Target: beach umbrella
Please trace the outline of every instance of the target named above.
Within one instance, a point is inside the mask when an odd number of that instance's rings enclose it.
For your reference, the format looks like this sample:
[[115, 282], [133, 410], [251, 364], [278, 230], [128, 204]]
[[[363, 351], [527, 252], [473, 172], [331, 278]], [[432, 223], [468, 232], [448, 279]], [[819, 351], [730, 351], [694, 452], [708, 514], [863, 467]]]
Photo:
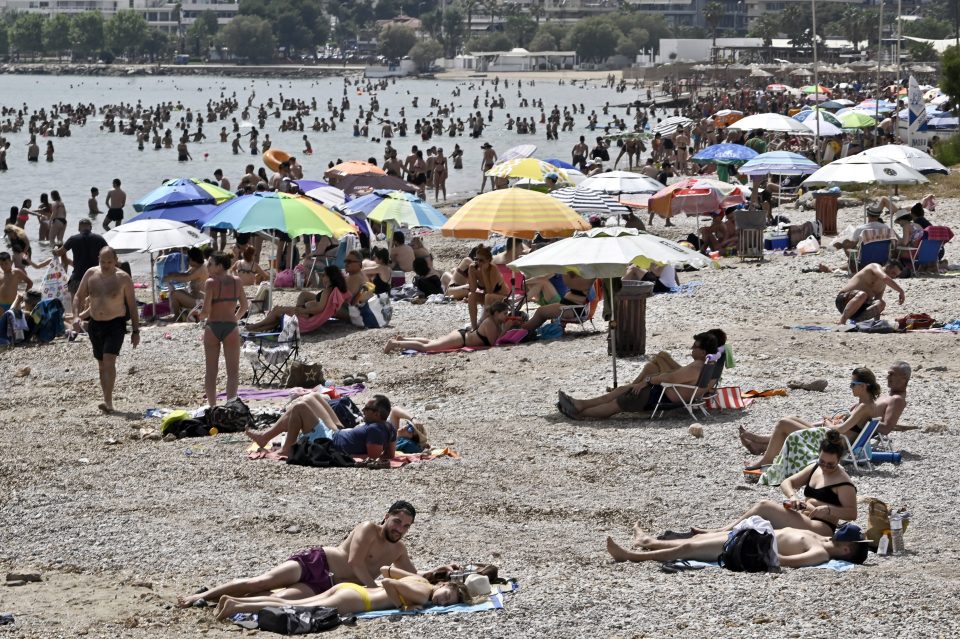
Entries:
[[576, 170], [576, 167], [570, 163], [557, 159], [547, 159], [544, 161], [564, 170]]
[[565, 170], [539, 159], [533, 158], [518, 158], [494, 165], [494, 166], [483, 174], [490, 177], [528, 179], [540, 181], [545, 181], [546, 176], [551, 173], [557, 174], [559, 183], [573, 184]]
[[663, 188], [663, 184], [654, 179], [647, 176], [626, 171], [609, 171], [588, 177], [579, 186], [613, 195], [647, 193], [655, 193]]
[[142, 220], [155, 219], [161, 219], [193, 225], [195, 226], [198, 221], [207, 217], [218, 205], [210, 203], [211, 204], [194, 204], [148, 209], [140, 213], [126, 222], [126, 224]]
[[343, 162], [328, 169], [324, 172], [324, 177], [328, 180], [331, 176], [335, 178], [351, 175], [373, 174], [374, 175], [385, 175], [385, 171], [376, 165], [367, 162], [352, 160], [351, 161]]
[[855, 104], [852, 101], [843, 99], [831, 99], [821, 104], [819, 108], [826, 109], [840, 109]]
[[664, 188], [648, 199], [648, 211], [665, 218], [682, 213], [692, 217], [705, 213], [715, 212], [720, 209], [738, 205], [746, 202], [745, 187], [700, 177], [688, 177]]
[[810, 71], [804, 68], [799, 68], [792, 71], [790, 75], [798, 77], [811, 77], [814, 75]]
[[730, 109], [723, 109], [716, 112], [712, 117], [716, 126], [721, 127], [729, 126], [731, 124], [745, 117], [742, 111]]
[[604, 193], [581, 187], [566, 187], [568, 188], [557, 189], [548, 193], [551, 197], [555, 198], [568, 205], [578, 213], [584, 216], [598, 215], [602, 217], [609, 217], [629, 214], [631, 210]]
[[353, 196], [361, 195], [377, 189], [392, 190], [399, 190], [411, 193], [416, 193], [416, 187], [409, 183], [397, 177], [383, 174], [374, 174], [368, 173], [349, 175], [337, 179], [336, 188], [341, 189], [345, 194]]
[[195, 204], [220, 204], [237, 196], [231, 192], [217, 186], [195, 178], [178, 178], [163, 182], [161, 186], [151, 191], [133, 204], [134, 210], [138, 212], [150, 209]]
[[888, 113], [897, 109], [897, 105], [895, 103], [884, 100], [880, 100], [879, 103], [874, 99], [868, 99], [856, 105], [857, 109], [870, 113]]
[[817, 93], [824, 94], [830, 94], [831, 90], [821, 85], [810, 85], [806, 86], [801, 86], [800, 91], [804, 94], [813, 94]]
[[806, 127], [811, 133], [820, 135], [820, 137], [841, 135], [843, 132], [840, 128], [821, 115], [817, 117], [811, 117], [802, 121], [802, 125]]
[[943, 165], [927, 153], [907, 145], [899, 145], [891, 144], [873, 147], [864, 151], [859, 155], [894, 160], [910, 167], [924, 175], [935, 173], [949, 174], [949, 170]]
[[341, 205], [346, 201], [346, 194], [340, 189], [322, 181], [306, 180], [298, 180], [294, 182], [303, 194], [325, 206], [330, 208]]
[[850, 129], [870, 128], [877, 125], [877, 121], [871, 116], [861, 112], [856, 111], [852, 111], [839, 116], [839, 119], [842, 124], [843, 128]]
[[767, 92], [780, 93], [791, 91], [792, 87], [784, 84], [778, 83], [775, 83], [767, 85], [766, 90]]
[[356, 199], [342, 206], [341, 210], [349, 214], [354, 213], [362, 213], [368, 220], [382, 223], [389, 222], [410, 227], [424, 227], [434, 229], [442, 228], [448, 218], [435, 208], [415, 195], [400, 191], [377, 190], [370, 194]]
[[449, 218], [442, 228], [443, 235], [463, 239], [486, 239], [490, 233], [498, 233], [505, 236], [532, 240], [537, 234], [547, 238], [567, 237], [578, 231], [590, 228], [589, 224], [572, 208], [550, 196], [527, 189], [509, 188], [484, 193], [474, 197]]
[[721, 143], [707, 147], [694, 155], [691, 159], [696, 162], [705, 164], [710, 163], [718, 163], [737, 164], [745, 162], [757, 156], [757, 152], [743, 145], [725, 143]]
[[748, 131], [761, 129], [766, 131], [784, 133], [791, 133], [795, 135], [810, 135], [810, 130], [799, 121], [784, 115], [773, 113], [764, 113], [748, 116], [736, 122], [727, 128], [731, 129]]
[[304, 196], [278, 192], [259, 192], [231, 200], [216, 208], [208, 217], [201, 221], [203, 227], [231, 229], [243, 233], [251, 233], [266, 230], [280, 231], [292, 237], [298, 237], [304, 235], [324, 235], [339, 238], [355, 231], [350, 225], [334, 212]]
[[780, 175], [801, 175], [814, 173], [819, 167], [817, 163], [799, 154], [786, 151], [773, 151], [758, 155], [740, 167], [738, 173], [749, 176]]
[[659, 133], [663, 136], [671, 136], [677, 132], [680, 128], [684, 128], [693, 124], [693, 120], [682, 116], [671, 116], [656, 124], [652, 130], [653, 134]]
[[[616, 227], [604, 227], [587, 231], [551, 244], [521, 257], [508, 265], [512, 270], [524, 273], [527, 277], [546, 276], [571, 270], [586, 278], [598, 278], [607, 280], [607, 296], [612, 300], [612, 278], [622, 277], [627, 266], [634, 265], [647, 269], [653, 264], [674, 266], [678, 268], [688, 266], [703, 268], [710, 264], [710, 260], [705, 256], [665, 238], [631, 229]], [[615, 315], [616, 303], [611, 303], [613, 315], [608, 329], [610, 334], [614, 387], [617, 383], [615, 333]]]
[[821, 123], [827, 123], [836, 128], [842, 128], [841, 121], [833, 114], [823, 110], [822, 106], [802, 110], [794, 115], [793, 118], [801, 122], [813, 121], [820, 118]]
[[499, 156], [494, 166], [510, 160], [528, 158], [534, 154], [536, 150], [536, 145], [530, 144], [522, 144], [506, 150], [503, 154]]
[[131, 252], [148, 253], [150, 257], [150, 268], [153, 308], [155, 313], [157, 298], [155, 279], [155, 253], [166, 250], [192, 247], [210, 243], [212, 239], [186, 223], [163, 219], [144, 219], [129, 221], [105, 233], [103, 237], [109, 246], [118, 252]]
[[872, 157], [861, 153], [840, 159], [820, 168], [803, 182], [804, 185], [837, 184], [874, 184], [884, 186], [906, 185], [927, 183], [929, 181], [922, 174], [910, 167], [897, 161], [880, 157]]

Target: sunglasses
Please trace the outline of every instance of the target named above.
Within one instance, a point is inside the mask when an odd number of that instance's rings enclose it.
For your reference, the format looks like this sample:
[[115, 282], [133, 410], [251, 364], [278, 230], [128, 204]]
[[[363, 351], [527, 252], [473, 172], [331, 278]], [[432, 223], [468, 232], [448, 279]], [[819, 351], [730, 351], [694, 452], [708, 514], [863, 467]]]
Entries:
[[867, 383], [866, 382], [858, 381], [853, 381], [850, 383], [850, 387], [852, 388], [858, 385], [867, 385]]

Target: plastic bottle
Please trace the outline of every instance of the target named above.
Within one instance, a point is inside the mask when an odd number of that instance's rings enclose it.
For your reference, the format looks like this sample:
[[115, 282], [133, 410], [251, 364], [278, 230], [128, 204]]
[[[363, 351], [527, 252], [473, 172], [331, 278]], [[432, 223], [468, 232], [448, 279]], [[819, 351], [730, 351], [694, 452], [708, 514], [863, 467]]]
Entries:
[[884, 556], [890, 554], [890, 530], [884, 530], [878, 544], [877, 553], [878, 556]]
[[902, 519], [902, 515], [898, 513], [890, 514], [891, 534], [891, 549], [893, 554], [901, 554], [904, 550], [904, 545]]

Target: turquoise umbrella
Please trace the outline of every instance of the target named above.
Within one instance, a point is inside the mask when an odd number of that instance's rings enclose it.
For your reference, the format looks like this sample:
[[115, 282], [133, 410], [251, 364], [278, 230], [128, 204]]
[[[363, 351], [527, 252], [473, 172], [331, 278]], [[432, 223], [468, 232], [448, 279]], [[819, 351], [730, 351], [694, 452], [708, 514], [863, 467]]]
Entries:
[[389, 222], [406, 227], [422, 227], [434, 229], [440, 229], [447, 221], [447, 217], [434, 207], [418, 197], [407, 192], [378, 190], [373, 193], [349, 202], [341, 208], [348, 213], [364, 213], [368, 220], [382, 223]]

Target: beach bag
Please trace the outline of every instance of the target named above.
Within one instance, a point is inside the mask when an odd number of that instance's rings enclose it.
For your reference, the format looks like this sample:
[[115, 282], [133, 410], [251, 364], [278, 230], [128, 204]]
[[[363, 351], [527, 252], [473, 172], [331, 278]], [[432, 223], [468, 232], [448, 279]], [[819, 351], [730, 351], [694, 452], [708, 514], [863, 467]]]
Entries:
[[34, 335], [39, 343], [48, 343], [65, 333], [64, 322], [64, 306], [60, 299], [44, 299], [33, 309], [31, 316], [35, 324]]
[[735, 572], [766, 572], [773, 567], [768, 564], [767, 558], [772, 548], [773, 536], [753, 529], [743, 529], [732, 535], [725, 543], [717, 561], [720, 566]]
[[335, 412], [343, 427], [348, 428], [352, 428], [363, 422], [363, 414], [355, 404], [349, 397], [344, 397], [330, 402], [330, 406]]
[[295, 280], [294, 272], [289, 269], [277, 272], [274, 281], [275, 288], [294, 288]]
[[159, 302], [155, 305], [151, 303], [144, 304], [140, 309], [140, 318], [146, 320], [164, 316], [171, 312], [169, 301], [164, 300]]
[[371, 297], [366, 303], [359, 305], [352, 305], [348, 306], [351, 323], [355, 326], [365, 328], [378, 328], [387, 327], [392, 316], [392, 308], [389, 302], [389, 296], [384, 295]]
[[214, 428], [219, 432], [231, 433], [242, 432], [246, 429], [254, 427], [254, 420], [247, 405], [240, 398], [234, 398], [224, 404], [215, 406], [207, 411], [206, 420], [209, 428]]
[[936, 320], [926, 313], [912, 313], [896, 319], [899, 329], [904, 330], [919, 330], [931, 328], [934, 324]]
[[885, 531], [890, 530], [890, 510], [888, 505], [884, 502], [875, 498], [868, 498], [865, 500], [868, 505], [868, 526], [865, 532], [865, 538], [870, 541], [872, 547], [876, 548]]
[[285, 387], [290, 388], [297, 387], [312, 388], [320, 384], [325, 380], [321, 364], [310, 364], [300, 361], [293, 361], [290, 366], [288, 374], [285, 383]]
[[562, 323], [556, 321], [547, 323], [538, 328], [536, 332], [539, 339], [545, 340], [556, 339], [563, 337], [564, 331]]
[[337, 609], [323, 606], [284, 606], [280, 607], [265, 607], [257, 615], [258, 630], [285, 635], [294, 635], [315, 633], [332, 629], [340, 625], [341, 621]]
[[820, 245], [817, 239], [812, 234], [805, 239], [797, 243], [796, 248], [798, 254], [801, 255], [816, 253], [820, 249]]
[[744, 409], [745, 405], [742, 398], [740, 387], [731, 386], [729, 387], [722, 387], [715, 390], [714, 394], [706, 398], [705, 403], [707, 409], [712, 410], [735, 409]]
[[47, 269], [42, 280], [41, 289], [42, 300], [56, 299], [62, 302], [71, 297], [67, 285], [68, 280], [63, 266], [60, 260], [56, 259], [50, 265]]
[[316, 467], [352, 467], [357, 464], [352, 457], [335, 449], [330, 438], [319, 438], [313, 440], [305, 439], [294, 444], [287, 460], [287, 464]]

